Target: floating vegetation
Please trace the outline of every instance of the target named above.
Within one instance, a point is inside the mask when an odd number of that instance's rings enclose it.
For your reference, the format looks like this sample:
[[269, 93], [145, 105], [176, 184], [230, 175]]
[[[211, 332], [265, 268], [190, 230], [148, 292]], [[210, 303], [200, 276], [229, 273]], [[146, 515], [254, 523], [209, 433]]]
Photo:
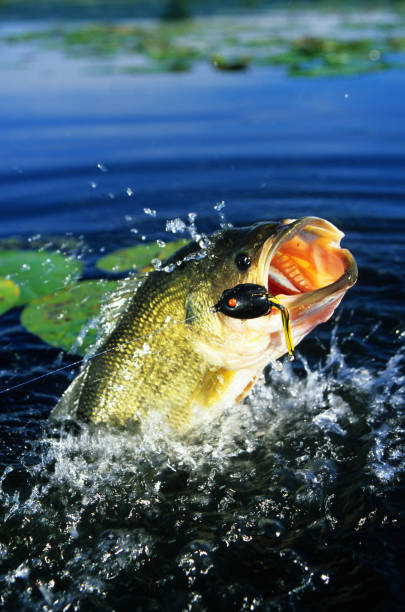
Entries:
[[76, 281], [82, 272], [82, 264], [76, 259], [57, 253], [40, 252], [27, 250], [11, 250], [0, 252], [0, 276], [12, 281], [19, 288], [20, 292], [16, 305], [22, 305], [36, 298], [44, 296]]
[[20, 290], [18, 286], [12, 281], [4, 278], [0, 278], [0, 315], [7, 311], [16, 304], [20, 295]]
[[224, 71], [242, 70], [250, 66], [284, 66], [291, 76], [310, 76], [315, 77], [358, 74], [405, 65], [405, 19], [403, 13], [371, 11], [364, 23], [360, 21], [358, 11], [351, 14], [345, 11], [332, 13], [329, 21], [321, 11], [301, 10], [275, 10], [241, 20], [236, 17], [209, 17], [170, 22], [97, 23], [80, 25], [62, 25], [43, 30], [3, 36], [2, 40], [8, 43], [36, 45], [61, 49], [71, 57], [94, 57], [106, 62], [105, 71], [131, 73], [165, 71], [186, 71], [198, 64], [209, 63], [216, 69]]
[[[98, 328], [97, 321], [104, 296], [117, 288], [117, 281], [104, 279], [94, 280], [79, 280], [82, 270], [82, 264], [76, 259], [55, 253], [11, 249], [0, 251], [0, 315], [15, 306], [26, 305], [21, 315], [21, 322], [26, 329], [39, 337], [46, 343], [83, 356], [87, 350], [97, 340]], [[159, 241], [118, 250], [100, 259], [95, 265], [103, 271], [117, 273], [131, 270], [144, 273], [156, 267], [190, 241], [182, 239], [168, 243]]]
[[241, 57], [233, 56], [229, 57], [222, 55], [217, 54], [212, 57], [212, 62], [213, 66], [219, 70], [233, 71], [238, 70], [245, 70], [249, 65], [251, 61], [250, 56], [239, 56]]
[[357, 74], [389, 68], [393, 65], [385, 59], [389, 47], [381, 42], [377, 46], [373, 40], [340, 40], [328, 38], [312, 37], [303, 37], [293, 42], [289, 51], [272, 56], [268, 59], [269, 63], [277, 63], [286, 65], [289, 70], [289, 74], [293, 76], [333, 76]]
[[96, 323], [104, 295], [117, 287], [117, 281], [97, 280], [79, 281], [71, 287], [62, 289], [42, 298], [35, 300], [24, 309], [21, 316], [21, 322], [30, 332], [40, 337], [44, 342], [63, 349], [68, 352], [73, 352], [84, 356], [88, 348], [96, 341], [98, 331]]
[[152, 269], [151, 262], [156, 259], [163, 261], [171, 256], [175, 252], [189, 242], [187, 239], [181, 239], [176, 241], [168, 243], [159, 242], [148, 244], [142, 244], [118, 250], [100, 259], [96, 264], [99, 269], [109, 272], [122, 272], [130, 270], [145, 272]]

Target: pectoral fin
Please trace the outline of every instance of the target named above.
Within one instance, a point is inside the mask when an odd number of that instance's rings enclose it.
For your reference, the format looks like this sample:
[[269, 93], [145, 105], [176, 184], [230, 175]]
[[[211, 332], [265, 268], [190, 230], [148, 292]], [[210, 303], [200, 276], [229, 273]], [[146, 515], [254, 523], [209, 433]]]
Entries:
[[193, 399], [193, 404], [201, 406], [203, 408], [219, 408], [234, 403], [240, 403], [249, 392], [254, 385], [257, 379], [257, 372], [250, 370], [243, 370], [233, 371], [221, 368], [208, 371], [201, 382]]
[[202, 406], [209, 408], [220, 402], [223, 398], [230, 386], [237, 372], [232, 371], [221, 368], [209, 370], [201, 382], [194, 398], [194, 401]]

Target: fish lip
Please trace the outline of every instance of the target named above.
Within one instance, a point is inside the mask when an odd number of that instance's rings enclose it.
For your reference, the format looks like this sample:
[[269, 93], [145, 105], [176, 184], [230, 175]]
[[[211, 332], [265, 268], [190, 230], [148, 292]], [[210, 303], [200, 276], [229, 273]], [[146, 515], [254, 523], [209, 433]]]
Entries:
[[340, 248], [340, 253], [344, 258], [345, 272], [337, 279], [332, 283], [323, 287], [297, 295], [289, 296], [287, 301], [295, 308], [301, 306], [305, 306], [312, 305], [334, 294], [342, 294], [349, 288], [354, 285], [357, 279], [358, 273], [357, 265], [351, 253], [346, 249], [340, 247], [340, 241], [345, 235], [331, 223], [319, 217], [308, 216], [295, 220], [288, 220], [282, 221], [285, 225], [276, 237], [272, 236], [267, 239], [264, 244], [258, 262], [258, 282], [266, 287], [268, 286], [268, 273], [273, 256], [284, 243], [290, 240], [305, 227], [309, 227], [319, 233], [320, 236], [327, 236], [330, 240], [331, 247]]

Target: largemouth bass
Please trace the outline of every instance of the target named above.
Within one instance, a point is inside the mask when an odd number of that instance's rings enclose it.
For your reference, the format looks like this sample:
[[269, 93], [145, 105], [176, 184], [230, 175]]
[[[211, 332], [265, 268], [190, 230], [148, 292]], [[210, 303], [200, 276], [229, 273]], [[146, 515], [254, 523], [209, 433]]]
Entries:
[[244, 320], [231, 318], [220, 312], [213, 313], [212, 309], [225, 289], [244, 283], [264, 285], [289, 311], [293, 341], [295, 345], [318, 324], [329, 319], [347, 290], [357, 280], [357, 266], [349, 251], [339, 246], [344, 234], [327, 221], [312, 216], [300, 219], [258, 223], [250, 227], [228, 229], [213, 235], [207, 245], [191, 244], [178, 251], [161, 270], [152, 271], [143, 280], [133, 279], [126, 282], [105, 308], [106, 339], [97, 349], [99, 355], [88, 361], [64, 394], [53, 412], [53, 418], [74, 416], [84, 421], [122, 426], [143, 418], [150, 409], [162, 411], [174, 429], [183, 430], [191, 424], [195, 413], [201, 410], [217, 410], [233, 402], [240, 402], [253, 386], [259, 374], [268, 363], [281, 357], [287, 350], [280, 316], [274, 311], [263, 317]]

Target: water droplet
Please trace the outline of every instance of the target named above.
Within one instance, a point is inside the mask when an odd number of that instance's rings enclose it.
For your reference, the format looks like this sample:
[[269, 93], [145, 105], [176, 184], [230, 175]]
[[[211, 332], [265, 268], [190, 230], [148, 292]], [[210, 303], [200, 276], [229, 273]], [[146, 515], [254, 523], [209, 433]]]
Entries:
[[125, 215], [125, 217], [124, 217], [127, 222], [129, 222], [133, 220], [133, 217], [129, 215]]
[[223, 211], [225, 207], [225, 203], [226, 202], [222, 201], [214, 205], [214, 210], [216, 210], [219, 214], [220, 227], [223, 228], [229, 226], [226, 221], [225, 215]]
[[130, 197], [134, 195], [134, 194], [133, 190], [129, 187], [126, 188], [126, 193], [128, 197]]
[[148, 208], [144, 208], [143, 210], [146, 215], [153, 216], [155, 217], [156, 215], [156, 210], [155, 210]]
[[95, 189], [97, 187], [97, 183], [93, 181], [89, 181], [89, 184], [92, 189]]
[[109, 191], [108, 196], [110, 199], [115, 199], [115, 197], [114, 193], [110, 192]]
[[214, 210], [219, 211], [223, 210], [224, 207], [225, 209], [225, 203], [226, 202], [222, 201], [214, 205]]
[[34, 236], [28, 238], [28, 241], [29, 243], [37, 240], [40, 240], [41, 236], [41, 234], [37, 234], [33, 235]]
[[326, 584], [328, 584], [330, 580], [330, 578], [328, 574], [321, 574], [321, 580]]
[[109, 171], [108, 170], [102, 162], [98, 162], [100, 163], [97, 163], [97, 167], [100, 171], [105, 173]]
[[347, 93], [346, 94], [345, 92], [344, 97], [346, 100], [349, 96], [349, 94]]
[[209, 239], [206, 235], [202, 234], [200, 239], [198, 242], [199, 246], [203, 249], [207, 249], [208, 248], [210, 244], [210, 240]]
[[189, 212], [191, 213], [188, 213], [188, 218], [190, 222], [190, 223], [194, 223], [197, 217], [197, 214], [193, 212]]
[[131, 228], [130, 231], [130, 232], [134, 234], [138, 234], [139, 232], [139, 230], [135, 228]]
[[23, 270], [27, 270], [25, 271], [31, 270], [31, 267], [27, 264], [22, 264], [21, 269]]
[[156, 242], [158, 246], [163, 248], [164, 246], [165, 248], [166, 244], [163, 240], [158, 240], [160, 239], [156, 240]]
[[171, 232], [174, 234], [178, 233], [182, 233], [184, 232], [186, 228], [186, 224], [179, 218], [174, 218], [176, 219], [166, 221], [166, 226], [165, 228], [166, 232]]
[[27, 579], [30, 573], [30, 569], [29, 568], [25, 563], [21, 563], [14, 572], [14, 576], [18, 578], [25, 579]]

